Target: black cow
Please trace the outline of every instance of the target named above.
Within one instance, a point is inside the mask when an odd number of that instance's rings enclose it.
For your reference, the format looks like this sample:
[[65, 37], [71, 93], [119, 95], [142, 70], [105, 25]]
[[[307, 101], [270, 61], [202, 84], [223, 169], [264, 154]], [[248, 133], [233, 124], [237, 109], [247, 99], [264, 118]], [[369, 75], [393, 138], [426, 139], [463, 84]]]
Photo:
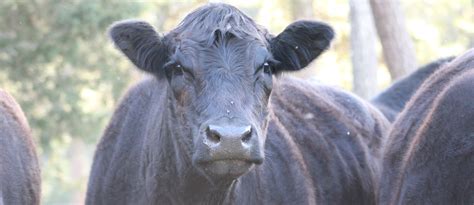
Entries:
[[20, 107], [10, 95], [0, 89], [0, 205], [21, 204], [36, 205], [40, 203], [41, 182], [39, 165], [28, 123]]
[[373, 98], [371, 101], [387, 118], [391, 122], [393, 122], [397, 116], [403, 109], [405, 105], [411, 98], [419, 88], [423, 82], [440, 68], [447, 63], [451, 61], [454, 57], [445, 58], [439, 59], [423, 66], [408, 76], [397, 81], [392, 85], [388, 88]]
[[379, 172], [380, 147], [388, 123], [377, 109], [346, 92], [322, 85], [279, 76], [281, 72], [302, 69], [328, 47], [333, 36], [333, 30], [326, 24], [310, 21], [299, 21], [290, 25], [279, 35], [273, 36], [237, 9], [225, 4], [208, 4], [191, 13], [173, 30], [164, 36], [159, 36], [148, 23], [137, 21], [119, 22], [111, 27], [110, 34], [117, 47], [139, 68], [153, 74], [154, 78], [142, 82], [130, 90], [118, 107], [97, 148], [89, 182], [86, 204], [93, 204], [344, 204], [374, 204], [376, 182]]
[[380, 204], [474, 204], [474, 48], [463, 55], [455, 59], [428, 78], [402, 112], [395, 122], [391, 130], [384, 153], [383, 169], [378, 200]]

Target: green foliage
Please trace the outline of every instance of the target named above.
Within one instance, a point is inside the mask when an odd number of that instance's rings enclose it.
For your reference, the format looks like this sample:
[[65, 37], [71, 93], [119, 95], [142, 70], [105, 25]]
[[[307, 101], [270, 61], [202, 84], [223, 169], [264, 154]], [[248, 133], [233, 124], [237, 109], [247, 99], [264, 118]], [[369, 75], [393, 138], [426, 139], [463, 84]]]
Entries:
[[459, 0], [455, 2], [444, 0], [420, 1], [414, 1], [406, 0], [401, 3], [403, 3], [406, 19], [406, 23], [416, 47], [419, 64], [423, 64], [434, 60], [441, 57], [445, 57], [453, 55], [458, 55], [465, 51], [468, 47], [474, 47], [474, 1], [470, 0]]
[[87, 147], [77, 151], [77, 146], [84, 141], [90, 144], [95, 144], [110, 117], [113, 106], [129, 83], [132, 67], [113, 47], [107, 38], [106, 29], [114, 21], [138, 16], [143, 7], [139, 3], [121, 3], [117, 0], [81, 1], [41, 0], [17, 1], [13, 0], [0, 2], [0, 60], [0, 87], [11, 93], [21, 105], [28, 119], [34, 135], [39, 143], [38, 149], [41, 155], [43, 190], [43, 204], [69, 204], [71, 200], [82, 201], [79, 197], [84, 193], [93, 150]]
[[28, 118], [34, 133], [38, 138], [43, 148], [49, 149], [49, 142], [53, 139], [68, 136], [81, 138], [95, 141], [106, 121], [110, 110], [100, 108], [114, 103], [128, 82], [129, 70], [129, 64], [122, 65], [118, 63], [121, 58], [116, 52], [112, 52], [106, 37], [106, 29], [113, 21], [137, 15], [140, 10], [140, 5], [132, 3], [126, 4], [115, 1], [80, 1], [68, 3], [57, 0], [43, 0], [39, 1], [8, 1], [0, 4], [0, 11], [3, 15], [0, 21], [0, 66], [7, 74], [0, 81], [0, 86], [12, 92], [23, 108]]

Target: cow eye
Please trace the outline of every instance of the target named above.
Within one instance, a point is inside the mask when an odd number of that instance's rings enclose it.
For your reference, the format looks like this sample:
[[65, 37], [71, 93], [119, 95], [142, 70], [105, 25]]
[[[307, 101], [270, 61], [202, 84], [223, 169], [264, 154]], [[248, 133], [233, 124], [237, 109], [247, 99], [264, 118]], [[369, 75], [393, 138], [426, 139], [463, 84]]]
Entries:
[[179, 74], [180, 75], [184, 73], [184, 69], [182, 65], [180, 64], [175, 64], [173, 69], [175, 73], [175, 74]]
[[167, 75], [170, 79], [174, 77], [172, 76], [181, 76], [185, 74], [187, 74], [186, 76], [194, 77], [193, 73], [185, 67], [178, 63], [172, 63], [174, 64], [170, 64], [164, 67], [167, 67], [165, 68]]
[[267, 62], [265, 62], [262, 66], [262, 68], [264, 72], [264, 73], [268, 74], [272, 74], [272, 70], [271, 65]]
[[172, 79], [174, 76], [178, 76], [183, 74], [182, 66], [179, 64], [170, 64], [165, 66], [165, 72], [168, 79]]

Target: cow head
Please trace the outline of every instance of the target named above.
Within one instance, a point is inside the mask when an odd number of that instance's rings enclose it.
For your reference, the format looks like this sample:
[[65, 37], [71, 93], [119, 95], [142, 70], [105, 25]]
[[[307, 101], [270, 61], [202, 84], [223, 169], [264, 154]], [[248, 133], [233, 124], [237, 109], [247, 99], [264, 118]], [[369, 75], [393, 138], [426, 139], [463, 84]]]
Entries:
[[148, 23], [140, 21], [124, 21], [114, 24], [110, 30], [110, 36], [118, 48], [140, 69], [150, 73], [160, 80], [167, 80], [169, 85], [167, 89], [175, 122], [176, 131], [182, 133], [180, 142], [185, 143], [192, 160], [192, 164], [206, 176], [214, 178], [236, 178], [248, 172], [256, 164], [261, 164], [264, 159], [264, 146], [268, 121], [269, 100], [275, 75], [282, 72], [302, 69], [329, 47], [334, 34], [330, 26], [323, 23], [311, 21], [299, 21], [291, 24], [279, 35], [273, 36], [236, 8], [225, 4], [208, 4], [192, 12], [173, 30], [163, 36], [157, 33]]

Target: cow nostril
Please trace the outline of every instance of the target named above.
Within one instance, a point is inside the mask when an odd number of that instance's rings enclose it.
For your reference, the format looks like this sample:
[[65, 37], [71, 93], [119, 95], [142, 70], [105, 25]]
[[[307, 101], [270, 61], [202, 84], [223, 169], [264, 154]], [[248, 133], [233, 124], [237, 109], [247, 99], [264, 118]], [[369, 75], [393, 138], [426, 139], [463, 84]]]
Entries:
[[221, 142], [226, 143], [233, 143], [240, 142], [247, 143], [251, 140], [252, 136], [252, 127], [250, 126], [227, 126], [209, 125], [205, 130], [206, 140], [213, 143], [217, 144]]
[[208, 127], [206, 130], [206, 133], [207, 139], [211, 141], [211, 142], [218, 143], [220, 142], [221, 138], [219, 134], [212, 130]]
[[246, 143], [246, 142], [250, 141], [252, 134], [252, 129], [247, 129], [249, 130], [246, 130], [241, 139], [241, 141]]

